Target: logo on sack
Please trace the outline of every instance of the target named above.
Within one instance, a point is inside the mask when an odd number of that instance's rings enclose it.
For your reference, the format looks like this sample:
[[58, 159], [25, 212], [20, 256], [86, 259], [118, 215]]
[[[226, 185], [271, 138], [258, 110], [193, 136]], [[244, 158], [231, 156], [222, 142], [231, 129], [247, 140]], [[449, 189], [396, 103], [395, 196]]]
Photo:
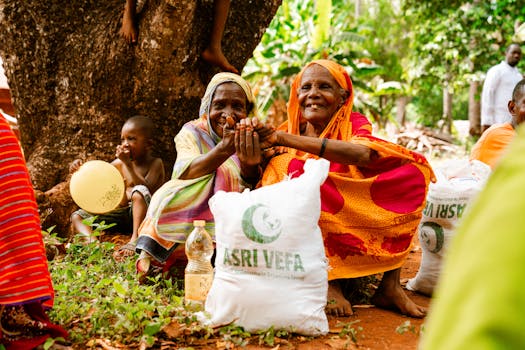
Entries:
[[272, 213], [269, 207], [261, 204], [250, 206], [244, 213], [242, 219], [242, 228], [246, 237], [251, 240], [258, 243], [270, 243], [276, 240], [282, 234], [282, 223], [280, 219]]
[[420, 231], [420, 237], [421, 241], [425, 244], [430, 252], [434, 253], [438, 253], [442, 249], [444, 242], [444, 232], [442, 227], [438, 224], [434, 222], [429, 221], [422, 224]]

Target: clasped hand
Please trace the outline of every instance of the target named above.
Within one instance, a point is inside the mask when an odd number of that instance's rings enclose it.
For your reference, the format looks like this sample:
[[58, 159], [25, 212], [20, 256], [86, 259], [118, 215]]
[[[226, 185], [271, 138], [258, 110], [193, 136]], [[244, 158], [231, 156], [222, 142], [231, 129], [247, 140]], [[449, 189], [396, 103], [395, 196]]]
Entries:
[[225, 124], [223, 128], [223, 143], [228, 149], [232, 148], [232, 153], [235, 152], [243, 166], [253, 166], [261, 164], [265, 154], [264, 150], [275, 145], [276, 141], [275, 130], [272, 125], [265, 125], [255, 117], [241, 119], [239, 122], [235, 123], [232, 117], [228, 116]]
[[269, 125], [265, 125], [259, 121], [256, 117], [241, 119], [236, 125], [235, 130], [235, 149], [240, 161], [246, 165], [252, 166], [261, 164], [263, 157], [263, 151], [264, 149], [272, 146], [275, 142], [275, 131], [273, 127]]

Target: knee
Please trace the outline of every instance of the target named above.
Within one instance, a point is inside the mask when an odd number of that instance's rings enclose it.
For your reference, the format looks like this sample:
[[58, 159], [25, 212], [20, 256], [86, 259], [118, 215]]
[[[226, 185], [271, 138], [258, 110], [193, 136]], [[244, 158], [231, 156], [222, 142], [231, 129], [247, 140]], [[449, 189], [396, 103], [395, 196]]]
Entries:
[[139, 191], [135, 191], [132, 193], [131, 200], [131, 201], [134, 206], [137, 205], [146, 205], [146, 202], [143, 195]]
[[71, 223], [75, 224], [76, 223], [80, 223], [82, 221], [82, 217], [77, 213], [73, 213], [72, 215], [71, 213], [70, 219]]

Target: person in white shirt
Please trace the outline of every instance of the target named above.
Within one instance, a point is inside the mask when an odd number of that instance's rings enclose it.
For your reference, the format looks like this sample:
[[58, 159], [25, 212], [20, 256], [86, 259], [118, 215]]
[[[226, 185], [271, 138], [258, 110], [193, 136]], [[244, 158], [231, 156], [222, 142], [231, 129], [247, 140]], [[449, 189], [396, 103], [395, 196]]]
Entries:
[[481, 119], [482, 133], [492, 125], [509, 122], [513, 119], [508, 110], [508, 103], [512, 96], [512, 90], [523, 77], [516, 67], [521, 58], [522, 52], [519, 44], [513, 43], [506, 48], [505, 55], [505, 60], [489, 69], [487, 73], [482, 92], [481, 101]]

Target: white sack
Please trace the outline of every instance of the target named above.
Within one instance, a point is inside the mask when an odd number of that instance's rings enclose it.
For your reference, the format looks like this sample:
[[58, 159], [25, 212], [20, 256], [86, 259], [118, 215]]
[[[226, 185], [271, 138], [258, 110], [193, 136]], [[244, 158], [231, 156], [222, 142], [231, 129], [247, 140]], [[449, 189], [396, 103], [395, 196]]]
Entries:
[[476, 160], [451, 160], [434, 169], [437, 179], [436, 183], [430, 183], [427, 197], [427, 201], [418, 230], [418, 236], [422, 251], [422, 255], [419, 270], [415, 277], [409, 280], [406, 287], [410, 290], [420, 292], [427, 295], [431, 295], [437, 282], [441, 269], [442, 261], [456, 228], [468, 205], [483, 188], [491, 172], [490, 167], [484, 163]]
[[320, 212], [320, 187], [327, 177], [330, 162], [324, 160], [308, 160], [305, 165], [305, 173], [299, 177], [251, 191], [247, 190], [242, 193], [218, 192], [208, 201], [215, 220], [216, 247], [215, 272], [214, 280], [204, 308], [211, 316], [211, 326], [219, 326], [233, 322], [250, 332], [265, 330], [272, 326], [276, 329], [281, 329], [306, 335], [319, 335], [328, 333], [328, 325], [325, 310], [327, 299], [327, 265], [321, 232], [318, 223]]

